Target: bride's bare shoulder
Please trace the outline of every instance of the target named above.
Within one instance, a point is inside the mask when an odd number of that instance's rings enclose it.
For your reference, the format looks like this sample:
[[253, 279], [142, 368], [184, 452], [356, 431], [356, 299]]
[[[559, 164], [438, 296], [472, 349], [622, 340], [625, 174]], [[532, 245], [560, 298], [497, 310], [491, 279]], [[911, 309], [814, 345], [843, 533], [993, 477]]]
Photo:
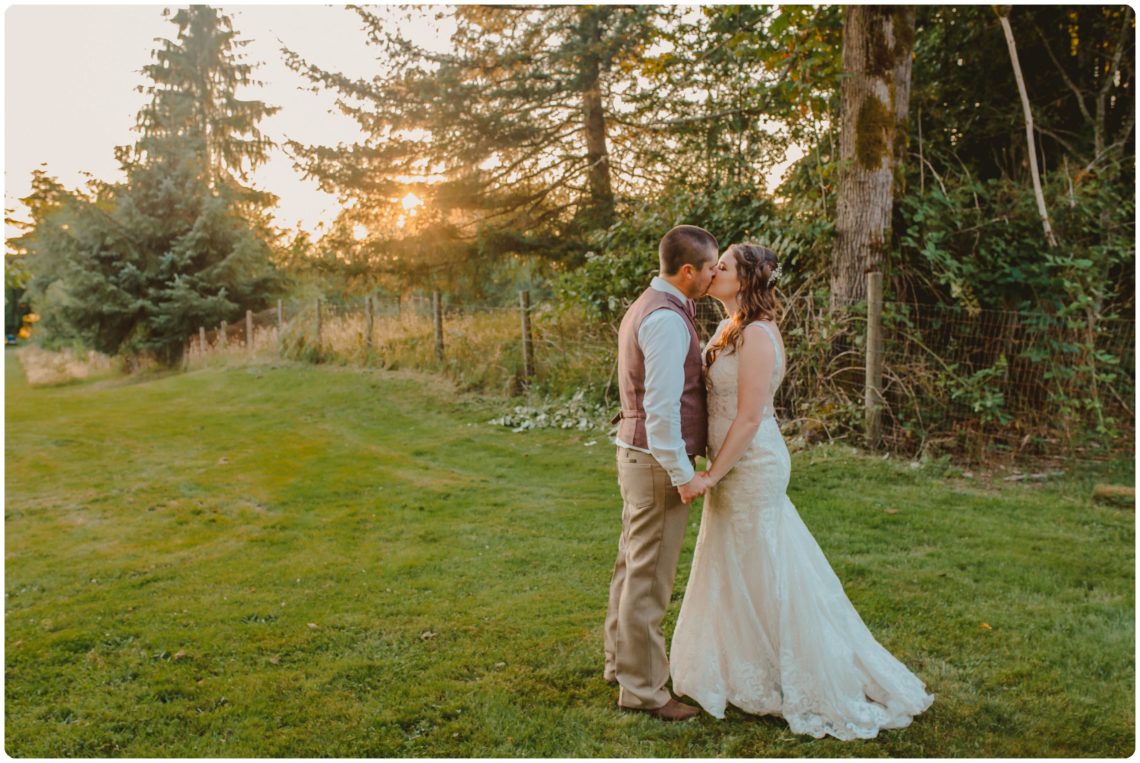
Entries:
[[752, 352], [759, 352], [765, 355], [769, 353], [783, 353], [783, 338], [778, 328], [774, 323], [767, 321], [753, 321], [747, 325], [742, 333], [745, 340], [745, 345], [752, 345]]
[[778, 337], [782, 338], [782, 334], [778, 325], [774, 321], [758, 320], [750, 323], [747, 328], [755, 328], [760, 331], [766, 331]]
[[766, 321], [754, 321], [745, 326], [745, 332], [753, 335], [758, 334], [766, 334], [774, 330], [778, 335], [778, 330], [774, 324]]
[[755, 321], [746, 325], [742, 332], [742, 338], [745, 345], [750, 345], [754, 348], [772, 344], [771, 339], [771, 335], [759, 321]]

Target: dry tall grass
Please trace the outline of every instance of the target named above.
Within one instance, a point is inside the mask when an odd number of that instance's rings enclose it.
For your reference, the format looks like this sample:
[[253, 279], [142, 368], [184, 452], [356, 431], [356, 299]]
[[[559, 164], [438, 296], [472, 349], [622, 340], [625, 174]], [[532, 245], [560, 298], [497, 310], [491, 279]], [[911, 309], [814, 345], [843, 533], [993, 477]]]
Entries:
[[370, 342], [365, 312], [322, 311], [319, 330], [315, 305], [305, 307], [289, 317], [280, 331], [272, 323], [254, 324], [252, 348], [246, 345], [244, 324], [236, 324], [225, 331], [208, 332], [204, 345], [196, 335], [189, 340], [186, 362], [192, 368], [236, 362], [265, 361], [279, 358], [348, 365], [370, 365], [393, 369], [405, 368], [443, 373], [463, 390], [513, 396], [527, 391], [550, 396], [570, 396], [585, 389], [593, 396], [604, 396], [614, 370], [616, 348], [613, 328], [572, 311], [557, 311], [546, 304], [532, 309], [531, 328], [535, 363], [532, 376], [527, 378], [524, 365], [521, 316], [517, 308], [499, 308], [447, 313], [443, 319], [443, 359], [437, 356], [433, 317], [414, 310], [373, 316]]
[[71, 350], [51, 351], [32, 345], [28, 345], [16, 351], [29, 386], [45, 386], [62, 384], [74, 381], [88, 379], [98, 375], [109, 374], [115, 372], [115, 365], [112, 358], [97, 352]]
[[[1116, 398], [1087, 402], [1077, 392], [1057, 401], [1052, 390], [1060, 384], [1078, 385], [1091, 370], [1064, 353], [1063, 336], [1049, 334], [1019, 342], [983, 321], [959, 319], [951, 306], [894, 305], [885, 318], [883, 445], [894, 452], [931, 456], [954, 451], [982, 459], [987, 451], [1031, 455], [1080, 446], [1085, 454], [1131, 446], [1134, 417], [1127, 403], [1134, 385], [1129, 341], [1097, 342], [1105, 361], [1094, 371]], [[518, 308], [455, 309], [443, 314], [443, 358], [437, 355], [433, 315], [422, 305], [374, 314], [370, 331], [364, 309], [324, 306], [319, 323], [315, 303], [289, 315], [278, 332], [276, 310], [253, 316], [253, 348], [246, 348], [245, 322], [207, 335], [204, 345], [194, 336], [188, 355], [189, 365], [283, 358], [302, 361], [412, 369], [442, 374], [463, 390], [508, 397], [526, 394], [526, 405], [576, 398], [611, 409], [616, 401], [616, 323], [599, 321], [574, 308], [543, 303], [530, 309], [534, 367], [530, 376], [525, 373], [521, 315]], [[787, 431], [805, 442], [850, 437], [861, 441], [864, 415], [865, 310], [859, 304], [837, 312], [803, 289], [787, 297], [781, 325], [788, 350], [789, 373], [777, 396], [776, 406]], [[698, 321], [703, 333], [711, 332], [720, 314], [708, 314]], [[1124, 339], [1134, 337], [1134, 324], [1120, 326]]]

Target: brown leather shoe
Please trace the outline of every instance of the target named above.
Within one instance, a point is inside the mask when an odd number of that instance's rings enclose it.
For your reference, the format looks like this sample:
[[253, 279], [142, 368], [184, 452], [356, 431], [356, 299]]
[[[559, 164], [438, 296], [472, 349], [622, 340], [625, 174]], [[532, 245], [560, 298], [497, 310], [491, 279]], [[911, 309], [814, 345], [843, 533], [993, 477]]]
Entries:
[[643, 712], [660, 720], [668, 722], [675, 722], [688, 720], [697, 716], [702, 712], [699, 708], [691, 706], [672, 698], [664, 706], [657, 708], [623, 708], [632, 711]]

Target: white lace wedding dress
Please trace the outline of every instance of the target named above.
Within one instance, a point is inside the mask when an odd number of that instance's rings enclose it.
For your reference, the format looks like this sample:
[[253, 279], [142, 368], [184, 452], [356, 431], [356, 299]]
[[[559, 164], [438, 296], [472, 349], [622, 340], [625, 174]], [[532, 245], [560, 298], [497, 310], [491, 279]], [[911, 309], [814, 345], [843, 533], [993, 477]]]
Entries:
[[[706, 496], [691, 572], [672, 641], [670, 662], [674, 694], [693, 698], [711, 715], [723, 719], [728, 703], [754, 715], [780, 714], [794, 732], [819, 738], [827, 734], [843, 740], [874, 737], [882, 729], [905, 727], [934, 700], [920, 680], [875, 640], [848, 599], [821, 550], [786, 495], [791, 459], [767, 400], [765, 416], [750, 446], [735, 466]], [[723, 442], [736, 412], [738, 358], [728, 350], [720, 352], [709, 370], [709, 446], [711, 458]], [[773, 395], [783, 377], [783, 354], [772, 328], [761, 322], [777, 352], [771, 387]]]

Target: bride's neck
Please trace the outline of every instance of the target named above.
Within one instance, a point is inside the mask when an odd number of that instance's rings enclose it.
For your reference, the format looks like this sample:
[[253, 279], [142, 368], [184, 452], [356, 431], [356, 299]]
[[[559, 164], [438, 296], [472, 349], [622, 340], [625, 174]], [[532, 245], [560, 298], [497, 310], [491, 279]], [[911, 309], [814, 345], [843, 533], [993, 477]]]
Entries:
[[738, 305], [737, 300], [733, 298], [734, 299], [727, 299], [722, 301], [722, 304], [726, 312], [727, 317], [732, 318], [736, 313], [738, 309]]

